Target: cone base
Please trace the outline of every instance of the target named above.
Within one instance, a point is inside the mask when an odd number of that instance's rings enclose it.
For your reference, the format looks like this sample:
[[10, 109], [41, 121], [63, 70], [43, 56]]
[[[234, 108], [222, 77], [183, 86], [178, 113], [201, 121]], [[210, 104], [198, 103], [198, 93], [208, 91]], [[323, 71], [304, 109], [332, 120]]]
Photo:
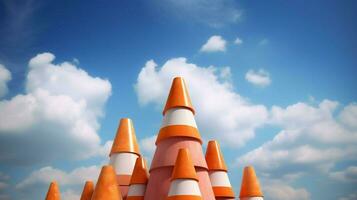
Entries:
[[[166, 200], [168, 193], [170, 185], [171, 176], [173, 169], [173, 167], [161, 167], [163, 168], [158, 168], [154, 170], [151, 170], [150, 175], [150, 177], [145, 194], [145, 200]], [[202, 196], [202, 199], [207, 200], [215, 200], [214, 194], [210, 183], [210, 179], [207, 170], [203, 168], [196, 168], [196, 172], [199, 180], [199, 185]]]

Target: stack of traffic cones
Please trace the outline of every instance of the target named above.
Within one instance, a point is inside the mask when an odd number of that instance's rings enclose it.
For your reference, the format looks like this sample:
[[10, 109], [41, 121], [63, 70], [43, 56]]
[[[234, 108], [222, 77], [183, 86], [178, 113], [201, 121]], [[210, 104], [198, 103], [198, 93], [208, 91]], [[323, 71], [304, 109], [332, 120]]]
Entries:
[[80, 200], [91, 200], [94, 189], [94, 185], [92, 181], [86, 181], [85, 185], [82, 192]]
[[137, 158], [132, 177], [131, 178], [130, 185], [126, 200], [144, 200], [145, 190], [146, 192], [146, 186], [148, 181], [149, 175], [147, 171], [146, 163], [143, 157], [138, 157], [140, 158]]
[[206, 155], [206, 159], [209, 170], [209, 173], [210, 179], [216, 199], [217, 200], [229, 200], [235, 199], [234, 193], [228, 177], [226, 165], [218, 143], [217, 141], [209, 141], [207, 148]]
[[193, 107], [187, 90], [183, 78], [175, 77], [173, 81], [166, 105], [163, 111], [164, 119], [156, 141], [156, 149], [150, 170], [150, 177], [145, 195], [145, 200], [162, 200], [166, 198], [168, 193], [172, 171], [175, 164], [175, 159], [179, 149], [182, 148], [187, 148], [191, 154], [193, 162], [199, 181], [199, 186], [204, 200], [213, 200], [215, 199], [209, 177], [207, 165], [202, 152], [202, 142], [194, 117], [195, 111]]
[[247, 166], [249, 167], [245, 167], [244, 169], [241, 186], [240, 197], [241, 200], [263, 200], [263, 195], [260, 188], [259, 182], [256, 176], [254, 168], [251, 166]]
[[122, 197], [119, 189], [117, 185], [116, 177], [115, 172], [112, 166], [106, 165], [108, 166], [103, 166], [98, 179], [96, 186], [92, 195], [92, 196], [91, 200], [122, 200]]
[[62, 199], [60, 197], [60, 192], [59, 188], [57, 184], [57, 182], [53, 181], [50, 185], [46, 196], [46, 200], [58, 200]]
[[130, 180], [132, 175], [136, 160], [140, 156], [139, 147], [137, 141], [133, 124], [131, 120], [127, 118], [122, 118], [120, 122], [115, 139], [114, 140], [112, 148], [110, 154], [110, 164], [114, 167], [117, 177], [117, 181], [121, 191], [122, 195], [125, 199], [129, 188]]
[[171, 183], [168, 194], [167, 200], [202, 200], [200, 189], [198, 183], [198, 177], [195, 170], [188, 149], [180, 149], [178, 153], [173, 171], [171, 179]]

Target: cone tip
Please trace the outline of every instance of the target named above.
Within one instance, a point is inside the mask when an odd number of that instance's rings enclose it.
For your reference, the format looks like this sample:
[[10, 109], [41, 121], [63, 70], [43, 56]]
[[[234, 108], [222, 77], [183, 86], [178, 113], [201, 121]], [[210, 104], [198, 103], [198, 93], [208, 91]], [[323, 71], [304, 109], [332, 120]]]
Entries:
[[192, 179], [198, 181], [198, 178], [188, 149], [186, 148], [181, 148], [178, 153], [173, 171], [171, 180], [180, 179]]
[[136, 160], [132, 176], [130, 182], [130, 184], [146, 184], [148, 181], [149, 175], [147, 171], [147, 168], [145, 159], [141, 156], [139, 156]]
[[191, 110], [194, 115], [195, 111], [192, 105], [186, 85], [183, 77], [177, 76], [179, 77], [174, 77], [172, 83], [171, 87], [166, 103], [165, 107], [163, 111], [163, 115], [165, 115], [166, 111], [172, 108], [175, 108], [180, 107], [185, 108]]
[[129, 118], [121, 118], [119, 124], [115, 138], [112, 145], [111, 151], [109, 155], [110, 156], [114, 153], [133, 153], [139, 155], [140, 155], [139, 145], [138, 145], [132, 120]]
[[225, 163], [223, 155], [220, 149], [219, 143], [215, 140], [210, 140], [208, 143], [205, 157], [209, 170], [226, 171], [227, 171], [227, 167]]
[[244, 167], [242, 181], [241, 186], [240, 197], [263, 197], [263, 193], [261, 191], [259, 181], [257, 177], [253, 166], [249, 165], [249, 166]]

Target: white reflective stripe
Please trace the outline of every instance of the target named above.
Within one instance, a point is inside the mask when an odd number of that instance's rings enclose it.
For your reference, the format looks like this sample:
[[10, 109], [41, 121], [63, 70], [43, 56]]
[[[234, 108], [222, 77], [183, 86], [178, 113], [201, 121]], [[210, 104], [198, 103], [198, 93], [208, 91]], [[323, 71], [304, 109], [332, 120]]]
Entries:
[[132, 184], [134, 185], [130, 185], [127, 196], [144, 196], [145, 194], [146, 189], [146, 185], [144, 184]]
[[212, 186], [212, 187], [217, 186], [222, 186], [231, 187], [231, 186], [228, 175], [227, 174], [225, 171], [212, 171], [214, 172], [210, 172], [209, 175]]
[[201, 196], [201, 193], [197, 181], [188, 179], [177, 179], [173, 181], [172, 180], [170, 187], [168, 196], [183, 195], [194, 195]]
[[172, 125], [186, 125], [198, 128], [197, 127], [193, 113], [189, 110], [184, 108], [173, 108], [166, 111], [166, 112], [162, 122], [162, 127], [164, 127]]
[[240, 198], [240, 200], [263, 200], [263, 197], [243, 197], [245, 198]]
[[109, 162], [114, 168], [117, 175], [132, 175], [133, 170], [135, 165], [136, 160], [138, 157], [139, 156], [133, 153], [113, 153], [110, 157], [110, 162]]

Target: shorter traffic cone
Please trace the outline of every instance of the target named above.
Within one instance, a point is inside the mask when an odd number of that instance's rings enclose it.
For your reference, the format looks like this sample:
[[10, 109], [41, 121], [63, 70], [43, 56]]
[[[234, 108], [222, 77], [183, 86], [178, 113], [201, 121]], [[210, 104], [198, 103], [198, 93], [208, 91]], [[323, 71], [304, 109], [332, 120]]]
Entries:
[[94, 185], [92, 181], [86, 181], [85, 185], [82, 192], [80, 200], [91, 200], [94, 189]]
[[260, 188], [259, 182], [256, 176], [254, 168], [252, 166], [248, 166], [244, 168], [244, 169], [241, 186], [240, 197], [241, 200], [263, 200], [263, 195]]
[[217, 141], [211, 140], [208, 144], [205, 158], [208, 166], [210, 179], [215, 196], [216, 200], [222, 200], [235, 199], [234, 191], [233, 190], [227, 173], [227, 169], [226, 165], [224, 161], [223, 155], [220, 149], [219, 145]]
[[46, 196], [46, 200], [58, 200], [62, 199], [60, 197], [60, 191], [56, 181], [52, 181], [54, 182], [51, 182]]
[[171, 179], [171, 183], [168, 195], [167, 200], [202, 200], [200, 189], [198, 183], [198, 177], [197, 175], [191, 159], [190, 154], [187, 148], [179, 149], [179, 151], [176, 160]]
[[122, 200], [122, 198], [121, 194], [117, 185], [116, 176], [115, 172], [112, 166], [106, 165], [108, 166], [103, 166], [101, 171], [95, 188], [91, 200]]
[[126, 200], [144, 200], [145, 193], [148, 180], [149, 176], [144, 158], [142, 157], [138, 157], [136, 161], [132, 177], [131, 178], [129, 189]]

